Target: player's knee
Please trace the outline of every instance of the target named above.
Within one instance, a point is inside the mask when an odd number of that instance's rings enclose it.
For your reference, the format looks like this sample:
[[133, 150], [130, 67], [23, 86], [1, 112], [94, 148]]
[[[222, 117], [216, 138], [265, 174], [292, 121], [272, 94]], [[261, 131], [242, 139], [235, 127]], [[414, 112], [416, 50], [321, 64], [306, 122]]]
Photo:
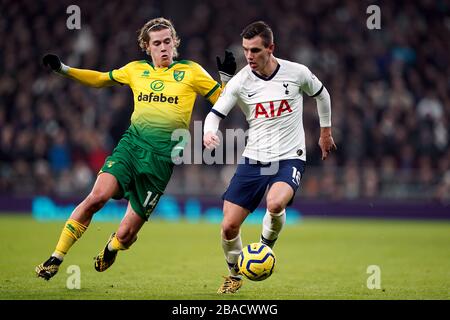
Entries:
[[285, 208], [285, 207], [284, 203], [280, 200], [275, 198], [268, 198], [267, 201], [267, 208], [269, 212], [274, 213], [278, 213], [282, 212]]
[[224, 221], [222, 224], [222, 235], [225, 239], [230, 240], [235, 238], [239, 233], [240, 227], [240, 225], [241, 224], [230, 221]]

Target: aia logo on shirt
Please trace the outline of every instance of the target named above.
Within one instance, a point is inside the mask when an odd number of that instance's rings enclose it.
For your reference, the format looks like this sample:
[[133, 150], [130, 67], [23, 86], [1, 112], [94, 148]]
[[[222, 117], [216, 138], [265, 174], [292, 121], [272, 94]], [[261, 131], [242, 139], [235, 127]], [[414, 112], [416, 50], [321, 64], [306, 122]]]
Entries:
[[260, 117], [271, 118], [278, 117], [284, 113], [282, 112], [287, 112], [291, 114], [292, 110], [287, 100], [282, 100], [280, 101], [274, 101], [276, 102], [271, 101], [264, 104], [260, 103], [257, 103], [256, 106], [255, 115], [255, 119]]

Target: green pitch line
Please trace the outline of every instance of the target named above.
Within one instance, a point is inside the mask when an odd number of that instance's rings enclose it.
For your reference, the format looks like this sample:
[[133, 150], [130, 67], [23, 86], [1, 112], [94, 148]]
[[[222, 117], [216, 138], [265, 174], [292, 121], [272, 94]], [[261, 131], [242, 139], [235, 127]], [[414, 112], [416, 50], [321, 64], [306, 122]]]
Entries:
[[[40, 223], [27, 216], [0, 215], [0, 299], [179, 299], [224, 299], [228, 300], [265, 299], [450, 299], [450, 222], [367, 220], [320, 220], [306, 219], [300, 224], [286, 226], [274, 250], [278, 261], [272, 277], [262, 282], [245, 281], [240, 291], [234, 295], [219, 296], [215, 293], [227, 271], [220, 242], [219, 224], [190, 224], [186, 222], [173, 223], [150, 220], [140, 232], [138, 241], [128, 251], [120, 252], [115, 264], [103, 274], [94, 271], [93, 258], [104, 245], [110, 233], [117, 229], [117, 223], [93, 222], [81, 239], [70, 251], [56, 276], [48, 282], [35, 277], [34, 268], [48, 257], [53, 250], [62, 227], [62, 222], [52, 222]], [[371, 290], [367, 288], [368, 275], [367, 267], [374, 264], [380, 268], [381, 288]], [[259, 241], [260, 225], [243, 225], [242, 236], [244, 244]], [[70, 275], [67, 271], [70, 265], [79, 265], [81, 289], [68, 289], [66, 285]]]

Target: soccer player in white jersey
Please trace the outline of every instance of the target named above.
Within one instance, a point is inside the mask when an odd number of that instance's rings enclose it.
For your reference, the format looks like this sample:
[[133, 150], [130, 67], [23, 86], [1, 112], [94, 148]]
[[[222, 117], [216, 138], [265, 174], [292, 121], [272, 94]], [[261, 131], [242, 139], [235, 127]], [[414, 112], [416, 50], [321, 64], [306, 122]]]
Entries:
[[247, 26], [242, 33], [242, 44], [248, 65], [233, 77], [205, 120], [203, 141], [206, 148], [211, 149], [217, 147], [220, 142], [217, 133], [220, 120], [225, 117], [236, 104], [241, 108], [249, 124], [248, 141], [242, 159], [238, 165], [236, 172], [223, 196], [224, 204], [223, 209], [224, 217], [221, 225], [222, 245], [229, 270], [229, 274], [217, 293], [235, 293], [242, 285], [242, 276], [238, 274], [237, 262], [242, 246], [240, 228], [247, 216], [257, 208], [268, 188], [266, 200], [267, 210], [264, 217], [260, 242], [273, 247], [286, 220], [286, 207], [291, 204], [305, 168], [306, 155], [305, 144], [305, 137], [302, 119], [303, 105], [303, 94], [315, 98], [321, 127], [319, 142], [323, 160], [336, 148], [331, 132], [331, 105], [329, 92], [306, 66], [274, 57], [273, 53], [275, 47], [271, 28], [264, 21], [257, 21]]

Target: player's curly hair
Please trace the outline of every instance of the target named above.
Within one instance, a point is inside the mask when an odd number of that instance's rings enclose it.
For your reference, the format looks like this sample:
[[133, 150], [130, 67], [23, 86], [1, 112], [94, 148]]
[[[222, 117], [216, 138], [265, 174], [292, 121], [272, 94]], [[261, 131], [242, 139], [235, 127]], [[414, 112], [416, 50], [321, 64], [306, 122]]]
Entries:
[[174, 43], [174, 58], [178, 56], [178, 52], [177, 49], [180, 44], [180, 40], [174, 27], [171, 21], [163, 17], [159, 17], [148, 21], [142, 28], [138, 30], [138, 43], [141, 49], [145, 52], [150, 56], [150, 52], [147, 49], [147, 45], [149, 44], [150, 38], [149, 31], [159, 31], [165, 29], [170, 29]]

